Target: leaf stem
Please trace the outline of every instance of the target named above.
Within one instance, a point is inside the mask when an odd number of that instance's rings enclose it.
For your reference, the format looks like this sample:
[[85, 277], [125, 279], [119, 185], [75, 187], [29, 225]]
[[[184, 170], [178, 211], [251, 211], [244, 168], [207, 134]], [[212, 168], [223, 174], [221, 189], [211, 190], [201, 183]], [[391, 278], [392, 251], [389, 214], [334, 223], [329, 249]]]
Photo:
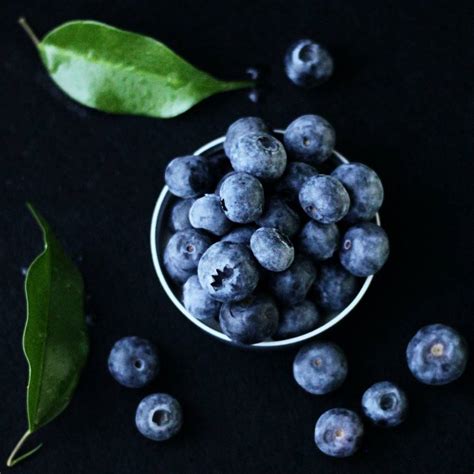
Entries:
[[7, 467], [12, 467], [37, 451], [43, 446], [40, 444], [31, 450], [27, 452], [15, 459], [15, 456], [32, 433], [30, 430], [27, 430], [14, 448], [9, 457], [6, 463]]
[[38, 38], [32, 29], [29, 25], [24, 17], [19, 17], [18, 22], [32, 41], [37, 48], [40, 42]]

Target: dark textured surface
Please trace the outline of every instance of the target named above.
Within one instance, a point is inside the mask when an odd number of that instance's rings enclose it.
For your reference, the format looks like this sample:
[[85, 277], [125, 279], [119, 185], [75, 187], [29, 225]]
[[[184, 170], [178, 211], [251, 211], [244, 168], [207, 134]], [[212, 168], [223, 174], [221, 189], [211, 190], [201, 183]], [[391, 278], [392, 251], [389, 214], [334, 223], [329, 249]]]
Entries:
[[[472, 391], [473, 361], [461, 379], [445, 387], [424, 387], [413, 378], [405, 363], [405, 346], [420, 326], [438, 321], [451, 324], [464, 334], [473, 349], [472, 224], [474, 218], [472, 202], [473, 32], [471, 2], [423, 1], [369, 1], [215, 2], [151, 2], [35, 1], [9, 0], [2, 5], [0, 36], [2, 45], [0, 90], [2, 126], [0, 233], [1, 299], [0, 352], [0, 460], [2, 464], [25, 428], [26, 365], [20, 347], [25, 311], [21, 271], [41, 249], [41, 236], [23, 203], [29, 198], [46, 217], [83, 271], [96, 324], [91, 330], [92, 354], [78, 391], [67, 411], [36, 437], [46, 443], [41, 452], [15, 469], [16, 473], [164, 473], [169, 474], [314, 473], [470, 473], [474, 469]], [[335, 125], [338, 150], [354, 160], [366, 163], [381, 176], [387, 193], [381, 216], [392, 243], [392, 256], [355, 312], [326, 336], [344, 348], [349, 360], [349, 376], [340, 391], [317, 398], [303, 392], [292, 379], [291, 364], [296, 349], [275, 353], [254, 353], [233, 349], [209, 338], [178, 314], [160, 288], [151, 261], [148, 240], [149, 223], [167, 162], [224, 133], [228, 125], [239, 116], [261, 114], [280, 128], [302, 113], [319, 113]], [[253, 105], [243, 92], [214, 97], [179, 118], [164, 121], [130, 117], [108, 116], [73, 104], [54, 87], [44, 72], [32, 45], [15, 22], [20, 13], [27, 17], [39, 35], [68, 19], [90, 18], [158, 37], [199, 67], [226, 78], [235, 78], [251, 64], [270, 65], [272, 90], [265, 104]], [[412, 408], [406, 423], [391, 432], [368, 427], [362, 450], [352, 459], [336, 460], [323, 456], [314, 445], [313, 432], [317, 417], [328, 408], [343, 407], [359, 410], [361, 393], [372, 383], [390, 378], [406, 390]], [[151, 337], [159, 347], [163, 370], [152, 387], [136, 391], [120, 387], [107, 373], [107, 354], [115, 339], [131, 334]], [[318, 90], [304, 91], [292, 86], [283, 74], [282, 58], [291, 41], [308, 36], [326, 43], [335, 56], [335, 76]], [[157, 444], [142, 437], [133, 425], [138, 401], [153, 391], [166, 391], [184, 405], [183, 432], [165, 444]]]

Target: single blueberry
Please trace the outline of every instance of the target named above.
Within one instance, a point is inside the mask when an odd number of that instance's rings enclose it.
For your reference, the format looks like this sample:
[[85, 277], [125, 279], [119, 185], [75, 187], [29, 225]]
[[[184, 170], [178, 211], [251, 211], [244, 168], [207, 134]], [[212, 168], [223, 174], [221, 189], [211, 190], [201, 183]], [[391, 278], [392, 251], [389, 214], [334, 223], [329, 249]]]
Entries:
[[308, 300], [304, 300], [303, 302], [292, 306], [286, 307], [280, 309], [280, 321], [276, 335], [276, 338], [281, 339], [291, 338], [305, 334], [314, 329], [318, 326], [320, 320], [320, 316], [315, 304]]
[[405, 392], [394, 383], [388, 381], [384, 381], [374, 384], [365, 391], [362, 398], [362, 406], [364, 414], [376, 425], [387, 427], [393, 427], [398, 425], [406, 419], [408, 408], [408, 401]]
[[372, 220], [381, 206], [384, 198], [384, 190], [380, 178], [372, 169], [361, 163], [347, 163], [339, 166], [330, 174], [339, 180], [344, 186], [348, 192], [351, 202], [350, 208], [345, 218], [348, 222], [362, 221]]
[[311, 88], [321, 84], [328, 80], [333, 75], [334, 64], [333, 60], [329, 52], [319, 44], [309, 39], [302, 39], [292, 44], [286, 52], [284, 60], [285, 70], [288, 77], [295, 85], [307, 88]]
[[275, 332], [278, 326], [279, 313], [276, 305], [274, 301], [270, 296], [263, 294], [258, 294], [250, 296], [242, 301], [225, 303], [221, 307], [219, 320], [222, 330], [228, 337], [237, 342], [244, 344], [250, 344], [260, 342], [272, 336]]
[[227, 233], [232, 228], [232, 222], [228, 220], [220, 204], [220, 197], [214, 194], [209, 194], [197, 199], [192, 205], [189, 212], [189, 219], [192, 226], [197, 229], [203, 229], [217, 236], [221, 236]]
[[155, 441], [165, 441], [176, 435], [180, 431], [182, 424], [182, 409], [178, 401], [170, 395], [162, 393], [157, 393], [145, 397], [139, 404], [136, 412], [135, 421], [138, 431], [144, 436]]
[[466, 367], [468, 356], [468, 348], [467, 343], [463, 337], [454, 329], [444, 324], [433, 324], [425, 326], [418, 331], [408, 344], [406, 355], [409, 369], [416, 378], [421, 382], [430, 385], [442, 385], [447, 384], [459, 378], [463, 373]]
[[293, 121], [287, 128], [284, 134], [284, 143], [289, 156], [294, 160], [306, 162], [312, 165], [316, 165], [322, 163], [328, 159], [334, 149], [336, 138], [334, 128], [322, 117], [315, 115], [304, 115]]
[[192, 269], [184, 270], [182, 269], [170, 259], [169, 252], [165, 252], [163, 258], [163, 263], [165, 268], [168, 275], [175, 283], [182, 284], [191, 276], [196, 273], [196, 268]]
[[354, 412], [350, 410], [342, 408], [335, 408], [327, 411], [321, 415], [316, 424], [315, 429], [315, 442], [318, 448], [325, 454], [329, 456], [343, 458], [353, 455], [359, 448], [361, 444], [364, 432], [363, 424], [359, 416]]
[[324, 224], [334, 223], [342, 219], [348, 212], [350, 205], [350, 198], [344, 186], [335, 178], [325, 175], [317, 175], [307, 179], [300, 190], [299, 199], [301, 206], [308, 216], [317, 221]]
[[255, 132], [268, 132], [269, 130], [267, 126], [264, 121], [260, 118], [256, 117], [245, 117], [239, 119], [230, 125], [227, 131], [224, 143], [224, 149], [227, 156], [230, 156], [230, 151], [233, 146], [238, 139], [242, 136], [248, 133]]
[[251, 294], [255, 289], [259, 280], [259, 273], [257, 265], [250, 251], [245, 245], [228, 242], [217, 242], [211, 246], [204, 254], [199, 262], [198, 269], [198, 276], [202, 287], [215, 299], [222, 302], [237, 301], [242, 300]]
[[359, 288], [358, 279], [346, 270], [337, 262], [330, 262], [320, 266], [317, 280], [313, 283], [313, 292], [315, 300], [319, 307], [328, 313], [333, 314], [337, 313], [345, 309], [354, 298]]
[[241, 136], [231, 147], [229, 157], [232, 165], [235, 171], [247, 173], [264, 180], [273, 180], [281, 177], [286, 169], [287, 157], [285, 149], [282, 144], [276, 138], [269, 134], [262, 132], [253, 132]]
[[264, 192], [263, 187], [258, 179], [246, 173], [235, 173], [228, 176], [221, 184], [219, 193], [221, 201], [222, 208], [227, 218], [233, 222], [245, 224], [253, 222], [261, 216], [264, 208]]
[[289, 268], [282, 272], [273, 272], [268, 275], [268, 283], [271, 290], [276, 299], [283, 304], [290, 305], [301, 303], [305, 298], [316, 277], [317, 272], [313, 263], [305, 257], [297, 254], [293, 262]]
[[182, 198], [189, 198], [196, 197], [206, 192], [211, 191], [213, 183], [213, 177], [209, 169], [207, 161], [202, 156], [188, 156], [178, 157], [172, 160], [167, 166], [165, 172], [165, 181], [171, 193]]
[[189, 198], [191, 199], [179, 199], [173, 206], [171, 210], [170, 219], [170, 226], [171, 230], [175, 232], [187, 229], [192, 227], [189, 218], [189, 210], [196, 199]]
[[312, 220], [303, 227], [298, 237], [298, 242], [299, 250], [317, 261], [324, 260], [332, 257], [338, 246], [340, 234], [336, 224], [322, 224]]
[[157, 375], [159, 371], [159, 360], [156, 346], [148, 340], [134, 336], [130, 336], [119, 339], [113, 346], [108, 358], [108, 369], [113, 378], [122, 385], [131, 388], [139, 388], [144, 386], [151, 382]]
[[227, 234], [221, 238], [221, 241], [225, 241], [230, 242], [242, 244], [250, 246], [250, 239], [253, 234], [257, 229], [257, 227], [253, 225], [243, 225], [233, 229]]
[[303, 162], [289, 162], [283, 176], [276, 184], [276, 192], [281, 198], [293, 203], [299, 203], [299, 192], [304, 183], [309, 177], [316, 176], [319, 172], [312, 166]]
[[341, 241], [340, 260], [343, 266], [351, 273], [356, 276], [362, 277], [366, 277], [374, 274], [382, 268], [386, 261], [389, 255], [389, 243], [388, 238], [384, 230], [376, 224], [367, 222], [352, 226], [345, 233]]
[[183, 303], [186, 309], [196, 318], [200, 320], [204, 320], [212, 318], [217, 318], [221, 305], [218, 301], [212, 298], [206, 290], [202, 288], [196, 275], [192, 275], [183, 286]]
[[252, 236], [250, 242], [250, 247], [255, 257], [262, 267], [273, 272], [281, 272], [287, 269], [292, 263], [294, 259], [294, 249], [290, 240], [282, 233], [276, 229], [272, 228], [260, 227]]
[[303, 389], [310, 393], [319, 395], [326, 394], [335, 390], [340, 387], [346, 378], [348, 370], [347, 362], [345, 354], [339, 346], [330, 342], [321, 342], [317, 341], [303, 346], [298, 352], [293, 363], [293, 374], [296, 381]]
[[266, 204], [263, 214], [260, 217], [256, 222], [260, 227], [267, 227], [276, 228], [284, 234], [291, 238], [298, 230], [300, 225], [300, 219], [297, 213], [286, 204], [283, 200], [276, 198], [271, 198]]

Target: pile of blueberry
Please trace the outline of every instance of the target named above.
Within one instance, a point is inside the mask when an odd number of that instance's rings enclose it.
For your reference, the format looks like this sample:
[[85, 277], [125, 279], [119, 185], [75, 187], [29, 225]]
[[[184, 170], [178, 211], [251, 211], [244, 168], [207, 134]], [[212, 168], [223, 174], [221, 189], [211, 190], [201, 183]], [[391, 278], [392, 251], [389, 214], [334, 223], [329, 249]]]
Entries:
[[182, 300], [186, 309], [197, 318], [212, 326], [216, 326], [232, 340], [241, 344], [251, 344], [272, 339], [286, 339], [304, 334], [318, 327], [327, 318], [344, 309], [352, 300], [360, 287], [360, 279], [374, 274], [384, 265], [389, 253], [389, 243], [385, 231], [372, 221], [383, 202], [384, 193], [381, 181], [374, 171], [361, 163], [342, 163], [334, 157], [335, 135], [333, 127], [321, 116], [305, 115], [292, 122], [279, 141], [260, 118], [248, 117], [239, 119], [228, 128], [224, 144], [225, 154], [208, 157], [184, 156], [173, 159], [166, 168], [165, 180], [170, 192], [179, 198], [172, 208], [169, 221], [173, 234], [165, 246], [163, 262], [171, 279], [182, 287]]

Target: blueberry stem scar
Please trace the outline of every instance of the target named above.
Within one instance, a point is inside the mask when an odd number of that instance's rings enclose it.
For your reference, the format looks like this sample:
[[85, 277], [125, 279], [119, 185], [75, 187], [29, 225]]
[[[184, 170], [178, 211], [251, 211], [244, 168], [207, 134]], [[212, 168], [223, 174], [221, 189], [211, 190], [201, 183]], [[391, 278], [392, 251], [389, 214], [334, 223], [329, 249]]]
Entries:
[[40, 42], [38, 38], [34, 32], [29, 25], [24, 17], [19, 17], [18, 22], [20, 25], [24, 30], [35, 46], [38, 47]]
[[6, 463], [7, 467], [12, 467], [36, 452], [42, 447], [42, 443], [37, 446], [31, 450], [27, 452], [15, 459], [15, 456], [32, 433], [30, 430], [27, 430], [14, 448], [9, 457]]

